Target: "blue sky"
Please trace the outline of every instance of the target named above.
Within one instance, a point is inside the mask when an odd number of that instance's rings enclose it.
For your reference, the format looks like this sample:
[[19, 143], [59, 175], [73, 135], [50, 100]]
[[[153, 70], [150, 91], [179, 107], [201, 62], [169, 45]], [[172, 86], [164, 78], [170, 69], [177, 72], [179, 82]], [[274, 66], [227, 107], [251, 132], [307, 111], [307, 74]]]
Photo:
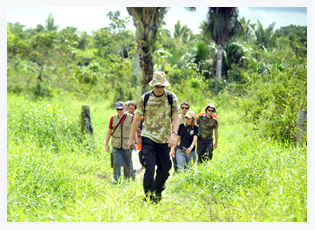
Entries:
[[[38, 23], [44, 25], [49, 14], [53, 15], [56, 25], [59, 25], [59, 29], [60, 29], [70, 26], [76, 27], [78, 31], [85, 31], [89, 34], [92, 34], [92, 31], [103, 27], [107, 27], [110, 22], [106, 16], [109, 11], [120, 11], [121, 17], [125, 17], [129, 16], [126, 7], [91, 7], [93, 4], [87, 7], [36, 7], [36, 3], [35, 6], [27, 7], [22, 7], [18, 6], [14, 7], [7, 7], [7, 22], [19, 22], [27, 28], [35, 28]], [[291, 24], [305, 26], [307, 25], [307, 7], [238, 7], [240, 17], [244, 16], [246, 20], [250, 19], [252, 23], [257, 23], [257, 19], [263, 24], [264, 28], [268, 27], [271, 23], [276, 22], [275, 29], [278, 29], [282, 26], [286, 26]], [[206, 19], [208, 7], [197, 7], [197, 12], [190, 12], [182, 7], [171, 7], [165, 17], [166, 28], [172, 30], [176, 22], [180, 20], [182, 25], [186, 25], [196, 33], [199, 31], [198, 27], [202, 21]], [[127, 28], [134, 30], [133, 21], [127, 24]]]

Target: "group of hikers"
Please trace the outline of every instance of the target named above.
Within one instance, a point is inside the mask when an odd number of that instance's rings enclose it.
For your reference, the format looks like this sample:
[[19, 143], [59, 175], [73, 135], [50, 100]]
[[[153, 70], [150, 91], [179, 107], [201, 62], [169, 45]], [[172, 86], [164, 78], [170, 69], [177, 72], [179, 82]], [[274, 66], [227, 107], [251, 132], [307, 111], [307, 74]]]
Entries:
[[[112, 164], [114, 176], [114, 185], [119, 182], [121, 175], [121, 163], [123, 164], [124, 176], [125, 179], [135, 178], [137, 172], [132, 168], [131, 153], [132, 149], [136, 150], [139, 149], [139, 160], [141, 164], [145, 169], [143, 180], [143, 185], [145, 198], [157, 203], [162, 200], [162, 192], [165, 188], [165, 183], [169, 176], [169, 172], [172, 167], [172, 161], [176, 173], [180, 173], [184, 169], [198, 160], [198, 164], [212, 159], [213, 154], [213, 150], [217, 148], [218, 142], [218, 120], [215, 114], [216, 110], [215, 106], [211, 103], [207, 104], [204, 112], [197, 115], [191, 110], [188, 102], [184, 102], [179, 105], [177, 97], [174, 93], [164, 89], [171, 84], [166, 79], [165, 73], [161, 71], [156, 71], [148, 85], [155, 87], [151, 90], [141, 96], [138, 105], [135, 102], [127, 101], [125, 106], [124, 102], [118, 101], [115, 105], [117, 112], [110, 119], [109, 125], [106, 138], [106, 151], [110, 153], [109, 140], [111, 139], [112, 152], [111, 152], [113, 160]], [[213, 129], [215, 132], [213, 144]], [[197, 151], [195, 146], [197, 143]]]

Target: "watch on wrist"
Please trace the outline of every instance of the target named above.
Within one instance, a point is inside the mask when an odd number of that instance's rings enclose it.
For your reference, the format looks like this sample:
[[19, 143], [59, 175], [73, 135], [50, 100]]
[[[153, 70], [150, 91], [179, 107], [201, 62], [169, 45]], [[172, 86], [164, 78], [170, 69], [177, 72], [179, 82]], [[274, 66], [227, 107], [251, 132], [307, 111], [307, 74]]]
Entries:
[[174, 133], [177, 135], [178, 135], [178, 132], [176, 131], [171, 132]]

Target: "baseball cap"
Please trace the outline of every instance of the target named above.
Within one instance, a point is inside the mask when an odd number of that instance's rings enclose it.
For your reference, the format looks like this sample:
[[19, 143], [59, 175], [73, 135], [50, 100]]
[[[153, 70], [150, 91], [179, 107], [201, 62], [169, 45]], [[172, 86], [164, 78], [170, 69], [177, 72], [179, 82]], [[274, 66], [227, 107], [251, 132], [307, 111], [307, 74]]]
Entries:
[[115, 104], [115, 108], [118, 109], [123, 109], [124, 107], [124, 103], [121, 101], [119, 101]]
[[185, 116], [185, 118], [189, 118], [190, 119], [195, 117], [195, 113], [192, 111], [188, 111]]

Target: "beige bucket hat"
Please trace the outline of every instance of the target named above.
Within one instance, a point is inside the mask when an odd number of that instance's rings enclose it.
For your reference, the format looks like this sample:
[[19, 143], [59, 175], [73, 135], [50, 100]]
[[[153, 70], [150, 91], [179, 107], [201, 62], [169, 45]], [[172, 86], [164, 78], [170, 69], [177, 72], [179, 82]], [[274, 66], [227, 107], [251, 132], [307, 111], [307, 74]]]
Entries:
[[157, 72], [154, 72], [153, 78], [149, 83], [150, 86], [160, 85], [164, 86], [168, 86], [171, 84], [166, 80], [166, 76], [164, 72], [160, 71], [155, 71]]

